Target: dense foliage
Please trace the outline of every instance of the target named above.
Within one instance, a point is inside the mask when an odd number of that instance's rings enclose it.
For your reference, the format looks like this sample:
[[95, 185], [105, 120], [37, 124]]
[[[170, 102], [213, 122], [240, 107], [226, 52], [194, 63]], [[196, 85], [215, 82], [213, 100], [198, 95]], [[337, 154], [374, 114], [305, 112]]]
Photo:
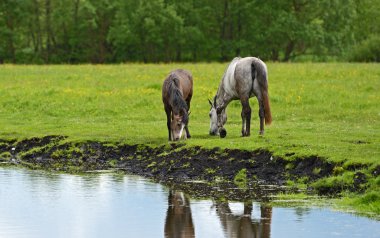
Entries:
[[151, 62], [194, 61], [226, 61], [237, 55], [253, 55], [268, 60], [280, 61], [309, 60], [350, 60], [379, 61], [379, 45], [374, 44], [380, 36], [380, 0], [286, 0], [280, 1], [268, 0], [264, 1], [256, 0], [1, 0], [0, 5], [0, 62], [27, 63], [108, 63], [132, 61]]

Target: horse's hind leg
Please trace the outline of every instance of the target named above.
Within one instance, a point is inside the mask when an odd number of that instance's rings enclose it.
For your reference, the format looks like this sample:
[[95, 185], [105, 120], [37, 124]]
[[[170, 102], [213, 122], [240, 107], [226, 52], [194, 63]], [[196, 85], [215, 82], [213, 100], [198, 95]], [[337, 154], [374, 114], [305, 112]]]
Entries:
[[242, 136], [250, 136], [250, 128], [251, 112], [251, 108], [249, 104], [249, 97], [243, 97], [239, 100], [241, 100], [242, 108], [241, 116], [242, 118]]
[[259, 107], [259, 111], [260, 125], [260, 129], [259, 134], [262, 135], [264, 134], [264, 115], [265, 117], [263, 98], [260, 88], [259, 83], [258, 85], [257, 80], [255, 80], [254, 83], [254, 93], [256, 96], [258, 101]]

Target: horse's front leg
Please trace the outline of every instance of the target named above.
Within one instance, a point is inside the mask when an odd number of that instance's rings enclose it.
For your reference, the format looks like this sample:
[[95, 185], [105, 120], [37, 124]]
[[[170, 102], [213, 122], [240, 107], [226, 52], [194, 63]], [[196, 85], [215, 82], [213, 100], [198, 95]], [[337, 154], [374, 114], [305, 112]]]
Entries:
[[[192, 94], [190, 94], [186, 100], [186, 101], [188, 108], [188, 112], [190, 116], [190, 103], [192, 96]], [[191, 136], [189, 132], [188, 125], [186, 125], [185, 128], [186, 133], [187, 137], [187, 138], [191, 138]]]
[[242, 136], [250, 136], [250, 128], [251, 112], [251, 108], [249, 104], [249, 97], [243, 97], [241, 98], [242, 110], [241, 114], [242, 120]]
[[188, 129], [188, 128], [187, 124], [185, 127], [185, 131], [186, 131], [187, 138], [191, 138], [191, 136]]
[[167, 107], [165, 107], [165, 110], [167, 118], [167, 122], [168, 136], [168, 140], [170, 141], [172, 140], [171, 135], [171, 109]]

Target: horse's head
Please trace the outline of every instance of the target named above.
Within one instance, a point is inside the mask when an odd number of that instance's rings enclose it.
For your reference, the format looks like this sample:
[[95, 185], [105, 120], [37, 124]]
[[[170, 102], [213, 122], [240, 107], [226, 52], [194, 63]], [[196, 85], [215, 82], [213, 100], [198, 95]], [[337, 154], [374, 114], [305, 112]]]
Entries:
[[[174, 113], [173, 111], [173, 116], [171, 124], [171, 131], [172, 139], [175, 141], [179, 140], [182, 136], [183, 132], [184, 129], [187, 125], [189, 121], [189, 113], [185, 110], [184, 109], [179, 112], [180, 113]], [[187, 136], [186, 133], [184, 133], [184, 137], [186, 140]]]
[[[224, 131], [221, 133], [226, 133], [225, 132], [225, 130], [223, 128], [223, 127], [227, 120], [227, 116], [224, 109], [221, 109], [217, 107], [216, 102], [216, 97], [214, 97], [214, 102], [212, 102], [209, 100], [211, 107], [209, 114], [210, 120], [210, 129], [209, 134], [212, 135], [219, 135], [222, 129], [223, 129]], [[224, 134], [223, 138], [226, 135]]]

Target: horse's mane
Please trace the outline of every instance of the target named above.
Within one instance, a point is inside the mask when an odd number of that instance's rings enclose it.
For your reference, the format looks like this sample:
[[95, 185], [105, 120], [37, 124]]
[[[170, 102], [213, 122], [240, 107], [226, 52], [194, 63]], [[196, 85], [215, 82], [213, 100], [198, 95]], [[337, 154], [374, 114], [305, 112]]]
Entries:
[[225, 69], [225, 70], [223, 74], [222, 78], [218, 87], [217, 93], [214, 99], [214, 105], [216, 105], [216, 97], [221, 96], [223, 95], [225, 91], [224, 86], [224, 81], [226, 77], [227, 72], [229, 68], [231, 65], [232, 64], [236, 61], [240, 60], [242, 58], [240, 57], [235, 57], [228, 65]]
[[178, 109], [176, 110], [180, 111], [184, 109], [186, 113], [183, 114], [183, 119], [182, 119], [186, 124], [188, 120], [188, 107], [186, 102], [183, 98], [183, 95], [179, 87], [179, 80], [176, 76], [175, 74], [170, 74], [168, 80], [169, 102], [173, 109]]

